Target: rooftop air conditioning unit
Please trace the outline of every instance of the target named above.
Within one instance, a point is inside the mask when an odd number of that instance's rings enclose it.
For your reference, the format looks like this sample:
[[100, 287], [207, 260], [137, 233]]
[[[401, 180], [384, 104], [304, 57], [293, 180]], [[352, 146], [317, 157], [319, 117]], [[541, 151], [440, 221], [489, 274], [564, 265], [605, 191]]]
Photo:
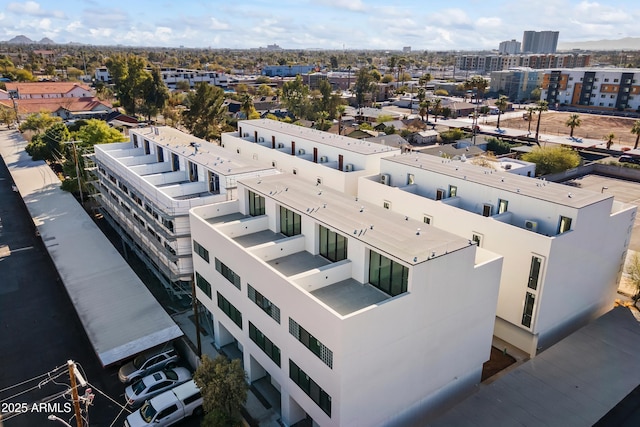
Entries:
[[277, 148], [284, 148], [284, 143], [278, 143], [277, 146]]
[[354, 170], [354, 165], [352, 164], [346, 164], [344, 170], [346, 172], [350, 172]]
[[303, 155], [305, 154], [305, 150], [303, 149], [299, 149], [298, 152], [299, 155]]
[[391, 183], [390, 179], [390, 175], [388, 174], [382, 174], [381, 177], [381, 183], [384, 185], [390, 185]]
[[524, 227], [525, 225], [525, 229], [532, 231], [537, 231], [538, 224], [536, 221], [530, 220], [525, 220]]
[[321, 156], [319, 161], [321, 162], [319, 163], [324, 163], [328, 161], [328, 160], [327, 156]]

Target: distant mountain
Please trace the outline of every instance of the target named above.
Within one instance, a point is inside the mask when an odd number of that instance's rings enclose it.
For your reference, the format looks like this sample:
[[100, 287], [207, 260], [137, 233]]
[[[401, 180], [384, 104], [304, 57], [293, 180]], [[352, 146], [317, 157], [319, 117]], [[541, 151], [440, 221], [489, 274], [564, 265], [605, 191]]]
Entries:
[[19, 35], [7, 41], [7, 43], [12, 44], [32, 44], [35, 42], [23, 35]]
[[46, 37], [42, 39], [39, 41], [34, 41], [27, 37], [23, 35], [19, 35], [6, 42], [6, 43], [11, 44], [41, 44], [52, 45], [57, 43]]
[[640, 37], [627, 37], [622, 39], [612, 40], [601, 40], [593, 41], [575, 42], [559, 43], [558, 50], [570, 50], [574, 49], [611, 51], [620, 50], [640, 50]]

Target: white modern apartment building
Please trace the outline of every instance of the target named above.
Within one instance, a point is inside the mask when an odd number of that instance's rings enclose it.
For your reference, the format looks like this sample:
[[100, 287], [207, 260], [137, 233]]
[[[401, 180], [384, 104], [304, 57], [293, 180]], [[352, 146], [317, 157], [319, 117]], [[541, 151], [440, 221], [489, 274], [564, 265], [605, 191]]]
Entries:
[[215, 343], [221, 349], [230, 346], [240, 350], [250, 383], [266, 378], [279, 393], [282, 422], [289, 426], [309, 416], [320, 426], [387, 425], [412, 420], [440, 406], [479, 382], [483, 363], [489, 358], [502, 257], [478, 247], [471, 241], [326, 187], [296, 179], [287, 173], [239, 181], [238, 199], [191, 209], [190, 216], [197, 298], [212, 315]]
[[[227, 74], [219, 71], [201, 70], [167, 67], [160, 68], [161, 77], [166, 86], [171, 90], [176, 89], [176, 84], [181, 81], [186, 81], [192, 90], [197, 83], [204, 82], [208, 84], [226, 88], [229, 84], [229, 79]], [[107, 83], [111, 83], [112, 79], [107, 67], [98, 67], [95, 71], [94, 76], [95, 80]]]
[[621, 274], [637, 207], [614, 201], [613, 196], [485, 168], [464, 162], [447, 160], [428, 155], [407, 154], [381, 159], [381, 174], [359, 180], [358, 198], [458, 235], [504, 257], [494, 334], [534, 356], [583, 324], [611, 309]]
[[357, 192], [358, 178], [379, 172], [381, 158], [401, 153], [400, 148], [383, 145], [267, 119], [239, 121], [237, 132], [221, 134], [221, 145], [226, 149], [279, 170], [294, 175], [293, 177], [328, 186], [336, 190], [353, 195]]
[[606, 68], [582, 68], [580, 69], [558, 69], [545, 71], [542, 84], [541, 99], [545, 100], [552, 106], [563, 104], [593, 110], [628, 110], [640, 111], [640, 69]]
[[103, 211], [132, 249], [136, 251], [163, 283], [167, 290], [178, 296], [190, 293], [193, 271], [191, 257], [191, 243], [188, 214], [189, 208], [234, 199], [237, 194], [237, 179], [278, 173], [275, 169], [242, 157], [218, 146], [169, 127], [148, 127], [131, 130], [129, 142], [96, 145], [94, 158], [98, 180], [96, 187], [100, 192]]

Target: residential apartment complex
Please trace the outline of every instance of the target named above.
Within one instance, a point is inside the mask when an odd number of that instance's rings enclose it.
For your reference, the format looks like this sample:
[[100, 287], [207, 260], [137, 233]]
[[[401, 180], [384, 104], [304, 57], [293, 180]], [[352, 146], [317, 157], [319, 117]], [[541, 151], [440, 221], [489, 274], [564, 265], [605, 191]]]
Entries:
[[614, 201], [611, 196], [455, 161], [270, 120], [238, 121], [238, 131], [222, 135], [220, 147], [166, 127], [132, 130], [130, 143], [96, 145], [97, 175], [107, 218], [117, 225], [125, 241], [155, 269], [174, 293], [187, 294], [194, 279], [197, 299], [206, 309], [203, 324], [220, 349], [241, 358], [250, 383], [270, 386], [280, 398], [279, 409], [284, 426], [309, 418], [321, 426], [419, 424], [477, 384], [494, 335], [534, 356], [592, 318], [611, 309], [637, 208]]
[[464, 55], [456, 57], [456, 68], [460, 70], [465, 70], [474, 71], [480, 73], [486, 73], [494, 71], [507, 70], [514, 67], [527, 67], [535, 69], [558, 68], [566, 68], [585, 67], [589, 65], [590, 61], [590, 55], [586, 54], [521, 54], [519, 55]]
[[519, 54], [520, 52], [521, 47], [521, 43], [514, 39], [510, 41], [504, 41], [499, 44], [499, 54], [505, 54], [512, 55]]
[[130, 130], [130, 142], [96, 145], [94, 158], [97, 168], [97, 184], [105, 217], [112, 223], [132, 250], [136, 251], [158, 277], [170, 293], [179, 297], [190, 294], [193, 273], [191, 257], [191, 243], [188, 212], [193, 207], [236, 198], [237, 179], [278, 173], [274, 168], [266, 167], [255, 161], [243, 158], [237, 154], [169, 127], [150, 127]]
[[525, 67], [518, 67], [507, 70], [490, 72], [490, 91], [503, 94], [508, 97], [510, 101], [516, 102], [530, 99], [532, 90], [542, 87], [544, 71]]
[[564, 104], [565, 105], [577, 106], [594, 110], [607, 110], [615, 109], [620, 111], [628, 109], [640, 112], [640, 69], [600, 68], [583, 68], [574, 70], [565, 69], [547, 70], [544, 75], [542, 85], [541, 99], [546, 100], [551, 106]]
[[489, 358], [502, 257], [480, 248], [471, 241], [331, 189], [283, 174], [240, 181], [236, 200], [191, 209], [190, 216], [198, 300], [211, 312], [216, 346], [242, 352], [243, 363], [250, 382], [266, 381], [279, 393], [282, 422], [287, 426], [309, 417], [315, 425], [330, 426], [401, 424], [417, 420], [464, 392], [479, 381], [483, 362]]
[[[188, 69], [171, 67], [165, 67], [160, 69], [161, 77], [166, 86], [171, 90], [176, 89], [177, 83], [182, 81], [187, 82], [192, 90], [197, 83], [203, 82], [208, 84], [225, 88], [229, 86], [229, 78], [225, 73], [217, 71]], [[111, 77], [107, 67], [100, 67], [95, 70], [94, 78], [98, 81], [109, 83], [111, 82]]]
[[527, 53], [541, 53], [546, 54], [551, 53], [555, 53], [557, 48], [559, 33], [558, 31], [523, 31], [522, 52]]
[[237, 132], [223, 134], [221, 138], [221, 146], [240, 155], [310, 182], [322, 184], [347, 194], [355, 195], [357, 191], [358, 179], [363, 176], [379, 173], [380, 158], [401, 153], [399, 148], [369, 142], [267, 119], [239, 121]]
[[[381, 175], [360, 179], [358, 197], [476, 242], [480, 246], [504, 257], [494, 334], [534, 356], [586, 322], [611, 309], [623, 265], [636, 211], [636, 207], [615, 201], [613, 196], [493, 170], [462, 162], [446, 160], [433, 156], [411, 154], [381, 159]], [[602, 248], [607, 248], [607, 256], [603, 256]]]

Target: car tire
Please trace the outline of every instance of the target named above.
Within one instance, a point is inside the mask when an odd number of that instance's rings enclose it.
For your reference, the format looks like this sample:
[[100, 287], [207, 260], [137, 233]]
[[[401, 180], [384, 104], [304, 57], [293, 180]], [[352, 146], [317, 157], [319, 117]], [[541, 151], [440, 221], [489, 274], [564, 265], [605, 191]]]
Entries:
[[196, 408], [195, 408], [193, 412], [193, 415], [197, 417], [201, 416], [204, 413], [203, 408], [204, 407], [200, 406]]

